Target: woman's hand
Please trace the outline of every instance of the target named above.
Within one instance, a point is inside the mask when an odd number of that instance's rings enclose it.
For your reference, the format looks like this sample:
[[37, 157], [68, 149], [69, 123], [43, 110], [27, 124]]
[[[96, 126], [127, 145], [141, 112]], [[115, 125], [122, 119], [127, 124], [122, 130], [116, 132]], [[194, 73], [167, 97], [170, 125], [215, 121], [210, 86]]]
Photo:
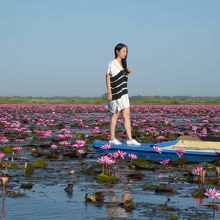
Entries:
[[128, 74], [131, 74], [131, 68], [129, 67], [127, 67]]
[[112, 94], [111, 93], [107, 93], [107, 97], [108, 101], [111, 101], [112, 99]]

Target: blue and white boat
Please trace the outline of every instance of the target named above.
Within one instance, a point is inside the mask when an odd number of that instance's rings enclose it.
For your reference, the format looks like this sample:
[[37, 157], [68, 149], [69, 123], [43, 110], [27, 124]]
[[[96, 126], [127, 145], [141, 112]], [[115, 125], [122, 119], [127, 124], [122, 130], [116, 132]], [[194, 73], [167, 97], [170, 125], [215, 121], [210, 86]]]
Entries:
[[[152, 161], [160, 161], [168, 159], [171, 161], [175, 161], [179, 159], [179, 157], [177, 154], [177, 149], [182, 148], [186, 149], [183, 156], [187, 161], [192, 162], [211, 162], [220, 159], [220, 142], [207, 142], [207, 148], [205, 141], [195, 142], [197, 145], [201, 145], [201, 148], [198, 147], [188, 146], [189, 142], [186, 141], [182, 140], [177, 140], [164, 142], [155, 144], [156, 143], [143, 143], [139, 146], [127, 145], [123, 140], [121, 145], [111, 145], [111, 148], [108, 150], [103, 150], [100, 148], [104, 145], [108, 144], [108, 141], [99, 140], [95, 140], [92, 145], [96, 152], [101, 154], [112, 153], [118, 150], [122, 150], [128, 154], [135, 154], [139, 158], [141, 158]], [[160, 147], [162, 151], [159, 153], [155, 151], [154, 146]], [[194, 143], [192, 140], [190, 143]]]

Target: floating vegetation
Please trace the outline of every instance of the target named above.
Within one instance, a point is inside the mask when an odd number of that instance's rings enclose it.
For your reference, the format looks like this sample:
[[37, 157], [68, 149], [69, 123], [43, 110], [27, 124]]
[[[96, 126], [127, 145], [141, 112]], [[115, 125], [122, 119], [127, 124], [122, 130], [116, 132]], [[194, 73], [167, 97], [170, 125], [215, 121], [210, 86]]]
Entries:
[[116, 183], [121, 179], [119, 177], [110, 175], [106, 175], [102, 173], [98, 175], [97, 174], [96, 178], [99, 182], [104, 183], [109, 183], [114, 184], [112, 183]]
[[43, 160], [37, 160], [33, 162], [32, 165], [34, 168], [46, 168], [48, 166], [47, 162], [46, 162]]
[[95, 192], [95, 193], [90, 195], [86, 194], [85, 197], [85, 202], [97, 203], [104, 202], [104, 193], [102, 192]]
[[147, 161], [143, 159], [140, 158], [135, 160], [131, 163], [135, 166], [135, 167], [139, 169], [152, 170], [153, 168], [152, 162]]

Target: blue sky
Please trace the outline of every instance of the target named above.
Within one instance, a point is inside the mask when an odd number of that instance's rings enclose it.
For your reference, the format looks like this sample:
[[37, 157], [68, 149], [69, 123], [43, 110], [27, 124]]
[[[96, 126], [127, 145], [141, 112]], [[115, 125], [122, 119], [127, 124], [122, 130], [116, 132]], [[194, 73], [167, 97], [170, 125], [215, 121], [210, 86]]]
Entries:
[[216, 0], [136, 0], [113, 0], [109, 1], [105, 0], [58, 0], [0, 0], [0, 75], [1, 79], [0, 96], [99, 96], [106, 92], [105, 77], [108, 62], [114, 58], [114, 48], [117, 43], [125, 43], [128, 47], [128, 57], [127, 61], [132, 70], [128, 80], [128, 89], [129, 95], [166, 95], [219, 96], [220, 68], [220, 1]]

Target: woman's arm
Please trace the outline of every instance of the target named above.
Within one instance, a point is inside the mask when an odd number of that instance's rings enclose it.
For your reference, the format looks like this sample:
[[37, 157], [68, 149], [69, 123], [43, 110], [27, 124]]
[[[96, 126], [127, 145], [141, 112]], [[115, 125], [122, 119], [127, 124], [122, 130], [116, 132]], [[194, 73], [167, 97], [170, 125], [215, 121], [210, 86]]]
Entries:
[[131, 68], [129, 67], [127, 67], [128, 74], [127, 75], [131, 74]]
[[110, 74], [107, 73], [106, 76], [106, 82], [107, 94], [107, 98], [110, 102], [112, 99], [111, 87], [110, 78]]

